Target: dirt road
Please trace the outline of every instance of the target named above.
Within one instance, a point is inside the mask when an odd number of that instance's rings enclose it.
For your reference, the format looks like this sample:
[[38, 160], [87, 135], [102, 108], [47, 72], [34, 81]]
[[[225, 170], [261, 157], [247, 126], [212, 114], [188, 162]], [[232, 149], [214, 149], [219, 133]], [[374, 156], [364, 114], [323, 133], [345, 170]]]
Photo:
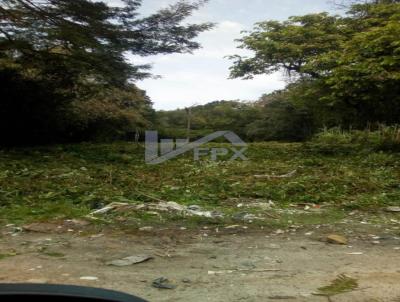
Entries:
[[[224, 230], [207, 229], [195, 231], [152, 231], [133, 234], [107, 233], [90, 234], [71, 230], [63, 233], [11, 232], [4, 231], [0, 243], [0, 253], [4, 256], [0, 261], [0, 282], [42, 282], [86, 285], [119, 290], [135, 294], [151, 301], [292, 301], [327, 301], [326, 297], [313, 295], [319, 287], [327, 285], [340, 274], [345, 274], [358, 280], [358, 290], [333, 296], [331, 301], [399, 301], [400, 295], [400, 238], [385, 229], [346, 234], [349, 239], [348, 245], [335, 245], [321, 241], [331, 230], [265, 231], [252, 231], [240, 229]], [[142, 263], [121, 267], [106, 265], [107, 261], [133, 255], [149, 254], [155, 258]], [[158, 289], [151, 286], [152, 280], [162, 276], [168, 278], [171, 283], [178, 286], [174, 289]], [[96, 277], [96, 280], [82, 280], [81, 277]]]

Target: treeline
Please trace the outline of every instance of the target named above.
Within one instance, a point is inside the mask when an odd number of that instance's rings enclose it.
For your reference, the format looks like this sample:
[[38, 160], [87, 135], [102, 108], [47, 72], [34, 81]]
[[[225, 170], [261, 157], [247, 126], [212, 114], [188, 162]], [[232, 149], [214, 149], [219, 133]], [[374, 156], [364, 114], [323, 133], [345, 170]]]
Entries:
[[201, 32], [211, 28], [211, 24], [183, 24], [183, 21], [203, 2], [194, 3], [178, 2], [147, 17], [142, 17], [137, 13], [141, 5], [141, 0], [123, 0], [119, 6], [111, 6], [105, 2], [85, 0], [0, 0], [0, 145], [16, 145], [127, 138], [138, 129], [148, 128], [154, 120], [154, 112], [150, 99], [133, 82], [151, 76], [148, 65], [137, 65], [127, 57], [189, 52], [200, 47], [193, 39]]
[[394, 125], [400, 123], [400, 3], [396, 0], [377, 0], [352, 4], [344, 17], [322, 13], [291, 17], [285, 21], [270, 21], [260, 22], [240, 40], [241, 47], [252, 51], [254, 55], [250, 57], [232, 56], [231, 77], [250, 79], [256, 75], [284, 71], [290, 83], [285, 89], [262, 96], [258, 102], [252, 104], [235, 101], [221, 101], [185, 110], [156, 113], [148, 96], [135, 85], [135, 81], [151, 76], [148, 65], [134, 64], [134, 56], [189, 52], [200, 47], [194, 40], [198, 34], [211, 28], [212, 24], [183, 24], [184, 20], [205, 1], [191, 2], [180, 1], [145, 18], [137, 14], [142, 0], [124, 0], [119, 7], [88, 0], [0, 0], [0, 145], [16, 145], [89, 140], [126, 139], [138, 130], [157, 128], [166, 135], [198, 137], [215, 130], [231, 130], [249, 140], [304, 140], [323, 128], [340, 127], [344, 129], [371, 129], [379, 124]]
[[[234, 63], [231, 69], [231, 77], [249, 79], [256, 75], [284, 71], [290, 82], [285, 89], [264, 95], [255, 104], [222, 101], [192, 108], [191, 120], [192, 136], [196, 136], [200, 130], [233, 130], [248, 140], [282, 140], [295, 141], [307, 139], [322, 129], [337, 127], [344, 129], [377, 129], [384, 125], [400, 124], [400, 2], [387, 0], [351, 5], [346, 16], [335, 16], [323, 13], [291, 17], [285, 21], [269, 21], [258, 23], [253, 30], [241, 39], [241, 47], [253, 51], [254, 56], [250, 57], [232, 56]], [[170, 112], [158, 112], [159, 128], [170, 133], [174, 127], [178, 127], [182, 136], [185, 132], [185, 123], [188, 113], [184, 110], [177, 110]]]

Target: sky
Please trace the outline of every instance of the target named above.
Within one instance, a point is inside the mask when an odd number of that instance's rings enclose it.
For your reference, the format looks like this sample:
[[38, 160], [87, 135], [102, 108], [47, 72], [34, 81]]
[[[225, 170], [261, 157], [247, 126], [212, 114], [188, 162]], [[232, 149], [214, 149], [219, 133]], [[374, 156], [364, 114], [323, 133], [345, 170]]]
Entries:
[[[133, 64], [149, 63], [153, 65], [152, 73], [162, 77], [158, 79], [147, 79], [137, 82], [138, 87], [145, 90], [152, 100], [156, 110], [169, 110], [207, 103], [218, 100], [239, 100], [251, 101], [256, 100], [263, 94], [285, 87], [285, 79], [281, 73], [259, 76], [251, 80], [229, 79], [229, 67], [233, 64], [226, 56], [235, 54], [252, 55], [247, 51], [236, 48], [240, 44], [234, 41], [242, 36], [241, 31], [252, 29], [254, 23], [267, 20], [284, 20], [293, 15], [300, 15], [325, 11], [335, 11], [332, 2], [328, 0], [211, 0], [193, 15], [187, 21], [192, 22], [213, 22], [217, 23], [214, 29], [200, 34], [196, 40], [201, 43], [202, 48], [190, 54], [178, 54], [160, 55], [148, 57], [129, 57]], [[142, 14], [146, 15], [168, 5], [176, 2], [178, 0], [143, 0]]]

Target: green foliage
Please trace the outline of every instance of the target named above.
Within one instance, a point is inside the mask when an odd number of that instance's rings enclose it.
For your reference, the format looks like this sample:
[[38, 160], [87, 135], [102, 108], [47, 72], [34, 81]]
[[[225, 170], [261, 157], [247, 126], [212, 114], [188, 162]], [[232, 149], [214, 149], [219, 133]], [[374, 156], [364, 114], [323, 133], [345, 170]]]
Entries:
[[[252, 32], [243, 38], [241, 47], [254, 51], [254, 56], [249, 58], [234, 56], [235, 61], [231, 69], [231, 76], [249, 78], [254, 75], [283, 70], [292, 77], [292, 83], [286, 87], [281, 107], [288, 103], [311, 114], [315, 130], [324, 126], [330, 127], [337, 126], [351, 127], [361, 129], [372, 123], [396, 124], [400, 123], [400, 71], [400, 3], [396, 1], [374, 1], [373, 3], [355, 4], [350, 7], [347, 16], [330, 16], [326, 13], [292, 17], [283, 22], [271, 21], [258, 23]], [[277, 118], [284, 124], [284, 118], [279, 118], [279, 113]]]
[[[202, 137], [215, 131], [226, 130], [232, 131], [243, 138], [251, 140], [255, 138], [248, 135], [248, 126], [253, 121], [261, 118], [262, 114], [261, 109], [257, 104], [235, 101], [217, 101], [202, 105], [195, 106], [191, 108], [191, 128], [190, 135], [193, 139]], [[177, 109], [177, 110], [157, 112], [157, 127], [162, 135], [168, 137], [177, 137], [186, 138], [187, 132], [186, 133], [188, 115], [185, 109]]]
[[[256, 200], [266, 202], [271, 199], [275, 204], [277, 220], [266, 219], [262, 224], [287, 224], [289, 220], [305, 224], [319, 224], [340, 219], [346, 215], [345, 210], [361, 209], [382, 216], [381, 208], [390, 205], [397, 205], [400, 197], [400, 159], [396, 154], [368, 149], [354, 149], [343, 152], [324, 153], [315, 144], [307, 145], [296, 143], [250, 143], [245, 154], [250, 161], [211, 161], [206, 158], [202, 161], [193, 161], [193, 154], [189, 153], [155, 166], [145, 164], [143, 147], [130, 143], [96, 144], [83, 143], [76, 144], [30, 148], [20, 148], [0, 152], [0, 221], [16, 222], [65, 219], [85, 216], [91, 211], [116, 201], [132, 203], [155, 202], [150, 196], [167, 201], [173, 201], [187, 205], [197, 204], [205, 209], [221, 211], [228, 214], [242, 212], [231, 199]], [[150, 219], [157, 223], [176, 222], [177, 218], [172, 214], [161, 221], [158, 216], [144, 217], [140, 212], [130, 211], [124, 215], [117, 213], [103, 216], [107, 221], [122, 215], [135, 226], [143, 219]], [[299, 216], [288, 213], [281, 214], [281, 210], [300, 203], [315, 203], [327, 207], [329, 211], [303, 213]], [[294, 170], [298, 170], [290, 178], [257, 178], [253, 175], [282, 175]], [[185, 218], [179, 217], [179, 223], [185, 223]], [[216, 145], [229, 147], [228, 143]], [[226, 223], [231, 223], [228, 216]]]
[[352, 291], [358, 288], [358, 283], [356, 279], [347, 276], [343, 274], [341, 274], [335, 280], [334, 279], [330, 285], [319, 288], [317, 293], [315, 294], [318, 295], [330, 297], [334, 295], [340, 294]]
[[361, 131], [359, 130], [344, 130], [338, 127], [336, 128], [327, 129], [315, 135], [309, 143], [311, 145], [317, 145], [331, 152], [338, 151], [338, 149], [349, 148], [353, 150], [368, 149], [379, 151], [381, 150], [386, 151], [391, 151], [400, 152], [400, 131], [399, 126], [389, 126], [379, 125], [376, 131], [366, 130]]
[[239, 41], [242, 43], [241, 48], [249, 49], [255, 52], [254, 58], [243, 58], [239, 56], [232, 56], [232, 59], [236, 59], [234, 65], [231, 69], [231, 76], [235, 78], [240, 77], [250, 78], [254, 75], [274, 72], [283, 69], [290, 75], [291, 73], [308, 74], [313, 77], [321, 76], [315, 68], [308, 68], [320, 55], [338, 48], [340, 44], [346, 37], [341, 29], [342, 21], [339, 17], [331, 16], [325, 13], [291, 17], [286, 21], [281, 22], [275, 21], [258, 22], [254, 29], [250, 34]]

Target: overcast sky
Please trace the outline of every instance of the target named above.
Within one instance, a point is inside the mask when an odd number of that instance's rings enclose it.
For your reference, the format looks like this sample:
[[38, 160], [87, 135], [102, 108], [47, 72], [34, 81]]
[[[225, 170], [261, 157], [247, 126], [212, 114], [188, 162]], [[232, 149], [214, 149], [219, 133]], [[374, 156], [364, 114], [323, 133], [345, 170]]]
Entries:
[[[197, 22], [210, 21], [218, 24], [213, 30], [201, 34], [198, 39], [202, 45], [202, 49], [196, 51], [192, 54], [178, 54], [137, 58], [132, 58], [133, 63], [153, 63], [153, 73], [162, 77], [158, 79], [148, 79], [136, 83], [140, 88], [146, 90], [154, 103], [154, 108], [168, 110], [198, 104], [203, 104], [217, 100], [232, 100], [236, 99], [249, 100], [256, 100], [264, 93], [283, 88], [285, 84], [284, 79], [280, 73], [267, 76], [259, 76], [252, 80], [228, 79], [230, 62], [225, 56], [235, 54], [243, 54], [243, 50], [236, 49], [238, 44], [233, 40], [241, 37], [241, 31], [251, 29], [254, 23], [270, 19], [277, 20], [286, 20], [289, 16], [326, 11], [332, 11], [333, 7], [329, 0], [211, 0], [190, 18], [190, 22]], [[165, 6], [176, 2], [176, 0], [143, 0], [142, 13], [147, 14]]]

